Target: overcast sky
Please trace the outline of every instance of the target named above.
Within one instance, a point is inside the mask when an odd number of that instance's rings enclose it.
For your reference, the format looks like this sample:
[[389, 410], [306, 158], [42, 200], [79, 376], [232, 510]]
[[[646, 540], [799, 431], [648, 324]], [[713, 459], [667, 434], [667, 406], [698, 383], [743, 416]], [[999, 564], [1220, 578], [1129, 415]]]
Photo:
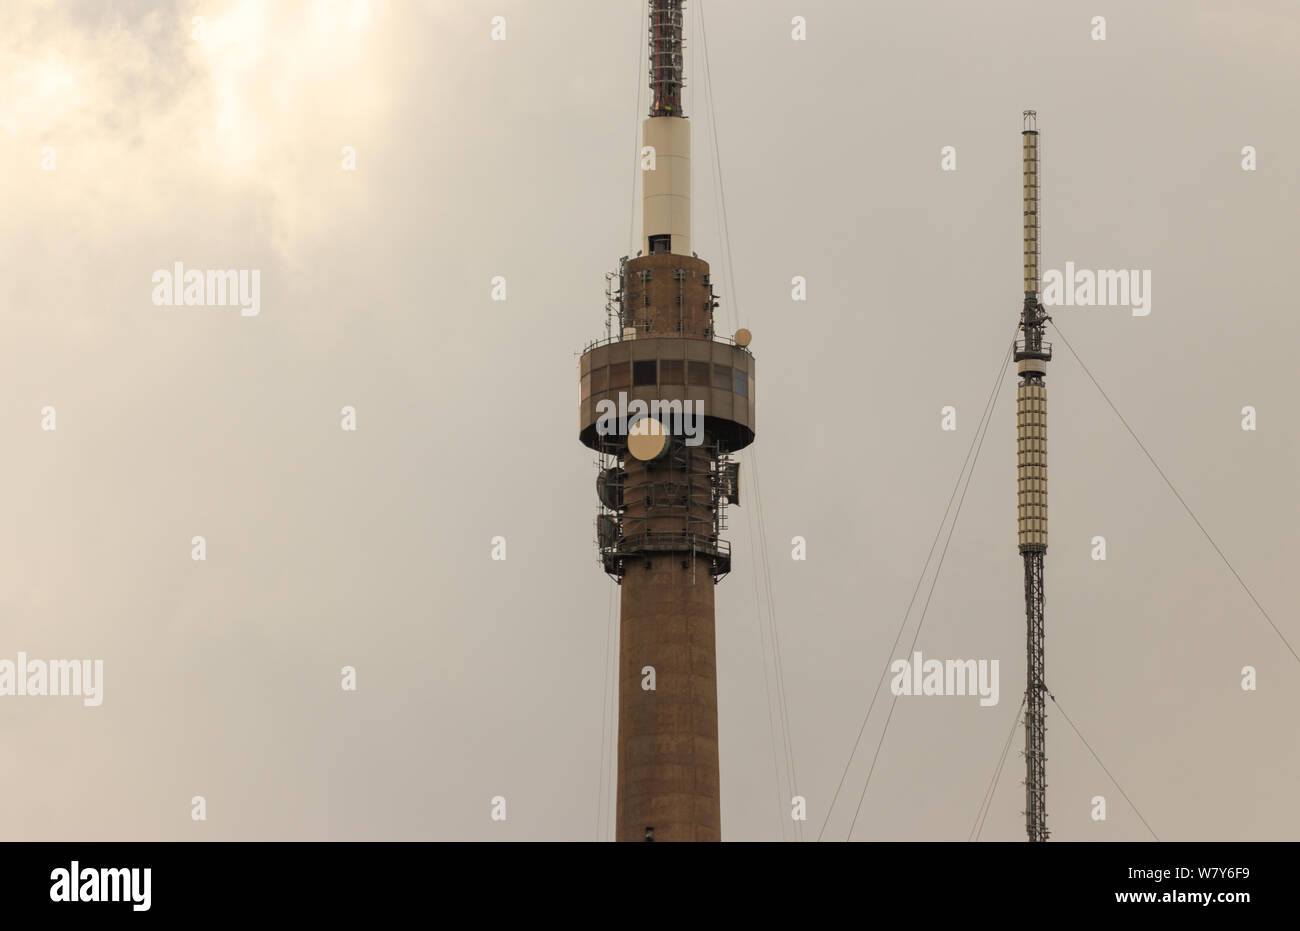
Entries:
[[[601, 790], [611, 584], [595, 562], [593, 456], [577, 442], [577, 351], [603, 333], [603, 274], [629, 251], [635, 136], [646, 102], [643, 0], [82, 3], [0, 4], [0, 308], [0, 427], [8, 440], [0, 499], [0, 658], [103, 659], [103, 705], [68, 697], [0, 696], [0, 817], [6, 839], [592, 839], [612, 836], [612, 801]], [[755, 571], [770, 565], [798, 793], [808, 799], [807, 839], [817, 836], [967, 453], [1021, 306], [1020, 111], [1037, 108], [1043, 155], [1043, 267], [1150, 270], [1151, 314], [1113, 307], [1059, 307], [1054, 320], [1277, 626], [1298, 650], [1296, 294], [1299, 9], [1291, 2], [993, 3], [711, 0], [690, 3], [687, 107], [695, 137], [694, 247], [720, 284], [719, 330], [750, 327], [758, 366], [758, 441], [740, 457], [746, 489], [730, 518], [735, 570], [718, 586], [717, 621], [723, 839], [791, 839], [786, 776], [774, 777]], [[1052, 538], [1046, 561], [1047, 684], [1161, 840], [1296, 839], [1300, 666], [1052, 330], [1058, 349], [1048, 375]], [[916, 646], [926, 657], [999, 659], [1001, 698], [899, 698], [852, 838], [966, 840], [1024, 691], [1023, 585], [1015, 535], [1014, 373], [1009, 367]], [[1048, 825], [1057, 840], [1143, 840], [1152, 836], [1057, 710], [1048, 704]], [[261, 312], [153, 304], [153, 273], [183, 267], [259, 271]], [[1017, 729], [981, 838], [1023, 840], [1023, 732]], [[847, 837], [891, 699], [885, 685], [824, 836]], [[734, 268], [725, 263], [709, 141], [716, 129]], [[707, 26], [713, 106], [703, 92], [699, 8]], [[895, 657], [910, 643], [930, 582], [927, 576]], [[942, 147], [956, 147], [957, 171], [940, 170]], [[957, 430], [939, 429], [943, 406], [957, 408]], [[1242, 147], [1256, 147], [1258, 170], [1242, 171]], [[790, 300], [795, 275], [807, 278], [807, 301]], [[495, 795], [507, 798], [507, 821], [490, 820]], [[792, 537], [807, 538], [807, 560], [791, 560]], [[1106, 796], [1107, 820], [1091, 819], [1093, 796]], [[356, 667], [357, 690], [341, 688], [341, 667]], [[1258, 690], [1241, 689], [1245, 665], [1257, 668]], [[760, 490], [767, 547], [755, 530]]]

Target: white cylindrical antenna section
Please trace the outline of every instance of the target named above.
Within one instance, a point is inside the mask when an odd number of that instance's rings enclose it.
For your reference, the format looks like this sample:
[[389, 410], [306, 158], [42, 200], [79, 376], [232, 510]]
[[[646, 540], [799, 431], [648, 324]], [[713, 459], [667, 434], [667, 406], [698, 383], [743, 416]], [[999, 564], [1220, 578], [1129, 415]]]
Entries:
[[1023, 179], [1023, 205], [1024, 291], [1026, 295], [1039, 293], [1039, 166], [1038, 133], [1036, 127], [1036, 111], [1026, 110], [1024, 114], [1024, 128], [1022, 133]]
[[1017, 387], [1017, 493], [1018, 545], [1023, 548], [1028, 547], [1045, 549], [1047, 544], [1047, 403], [1045, 386], [1037, 384], [1022, 384]]
[[649, 147], [653, 154], [643, 148], [642, 165], [643, 211], [643, 254], [669, 253], [691, 255], [690, 158], [691, 141], [689, 120], [681, 117], [652, 117], [644, 120], [642, 128], [643, 147]]

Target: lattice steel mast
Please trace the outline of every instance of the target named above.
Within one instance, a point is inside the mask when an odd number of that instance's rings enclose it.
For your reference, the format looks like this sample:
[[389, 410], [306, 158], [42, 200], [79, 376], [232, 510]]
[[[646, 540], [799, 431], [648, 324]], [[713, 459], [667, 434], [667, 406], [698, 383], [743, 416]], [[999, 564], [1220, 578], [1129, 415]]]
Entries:
[[1013, 350], [1019, 378], [1017, 389], [1017, 455], [1018, 543], [1024, 566], [1027, 651], [1025, 738], [1026, 782], [1026, 832], [1031, 843], [1047, 840], [1045, 758], [1044, 558], [1047, 547], [1047, 409], [1045, 378], [1052, 347], [1043, 338], [1047, 316], [1039, 299], [1039, 152], [1035, 110], [1026, 110], [1022, 135], [1023, 177], [1023, 237], [1024, 299], [1021, 314], [1021, 335]]

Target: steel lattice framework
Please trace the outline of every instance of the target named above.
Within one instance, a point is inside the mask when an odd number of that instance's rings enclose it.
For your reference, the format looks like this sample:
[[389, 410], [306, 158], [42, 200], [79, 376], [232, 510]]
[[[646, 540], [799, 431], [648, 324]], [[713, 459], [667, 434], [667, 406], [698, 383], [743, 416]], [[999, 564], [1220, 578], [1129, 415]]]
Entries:
[[1027, 681], [1025, 730], [1026, 784], [1026, 829], [1030, 842], [1047, 840], [1046, 814], [1045, 745], [1045, 705], [1044, 596], [1043, 579], [1044, 551], [1022, 553], [1024, 566], [1027, 636]]
[[1025, 719], [1026, 803], [1026, 829], [1029, 842], [1044, 842], [1049, 836], [1046, 823], [1045, 670], [1044, 563], [1047, 546], [1047, 403], [1045, 378], [1052, 347], [1043, 338], [1048, 317], [1038, 298], [1039, 272], [1039, 153], [1035, 111], [1025, 111], [1022, 137], [1024, 228], [1024, 299], [1021, 312], [1021, 338], [1014, 345], [1014, 356], [1020, 381], [1017, 387], [1017, 455], [1018, 543], [1024, 566], [1026, 630], [1026, 715]]

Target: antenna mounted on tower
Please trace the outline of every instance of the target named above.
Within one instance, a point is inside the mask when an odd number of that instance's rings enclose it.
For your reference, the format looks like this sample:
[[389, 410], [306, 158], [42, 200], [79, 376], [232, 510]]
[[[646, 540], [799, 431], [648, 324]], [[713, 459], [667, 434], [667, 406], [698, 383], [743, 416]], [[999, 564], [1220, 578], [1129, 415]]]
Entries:
[[685, 0], [650, 0], [649, 47], [651, 102], [650, 116], [684, 116], [681, 91], [684, 84], [683, 24]]

